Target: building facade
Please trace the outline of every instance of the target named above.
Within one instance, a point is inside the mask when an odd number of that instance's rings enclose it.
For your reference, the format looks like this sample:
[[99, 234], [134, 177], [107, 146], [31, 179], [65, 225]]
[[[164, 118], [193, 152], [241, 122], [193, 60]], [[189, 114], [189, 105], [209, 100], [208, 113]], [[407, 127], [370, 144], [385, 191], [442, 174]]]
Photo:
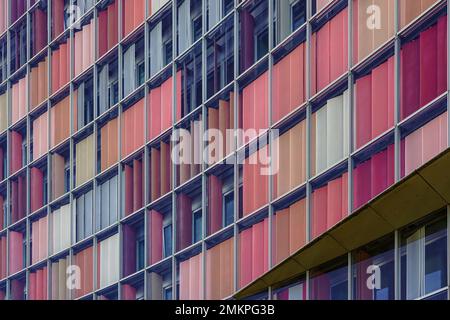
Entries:
[[88, 300], [257, 299], [325, 300], [448, 299], [449, 258], [448, 229], [450, 195], [448, 109], [448, 0], [0, 0], [0, 299], [21, 300], [84, 299]]

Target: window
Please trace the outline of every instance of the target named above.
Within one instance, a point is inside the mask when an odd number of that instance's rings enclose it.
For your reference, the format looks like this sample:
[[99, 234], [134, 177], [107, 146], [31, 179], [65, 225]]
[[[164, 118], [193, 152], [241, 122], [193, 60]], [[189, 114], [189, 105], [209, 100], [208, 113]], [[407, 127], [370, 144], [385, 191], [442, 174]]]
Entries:
[[144, 260], [145, 252], [145, 245], [144, 232], [144, 228], [141, 224], [136, 231], [136, 262], [137, 272], [145, 267], [145, 258]]
[[163, 299], [167, 301], [170, 300], [172, 300], [172, 287], [165, 287], [167, 288], [163, 288]]
[[144, 83], [145, 79], [145, 63], [146, 62], [142, 61], [137, 64], [137, 70], [136, 77], [137, 75], [136, 82], [138, 87]]
[[192, 23], [193, 41], [194, 42], [198, 40], [201, 36], [202, 32], [202, 17], [201, 15], [193, 19]]
[[223, 206], [223, 227], [226, 227], [230, 225], [234, 222], [234, 192], [232, 191], [224, 195]]
[[291, 7], [291, 11], [292, 31], [296, 31], [299, 27], [305, 23], [306, 11], [306, 2], [304, 1], [296, 1], [298, 2], [292, 4]]
[[447, 248], [446, 219], [441, 219], [424, 226], [410, 230], [405, 231], [402, 237], [401, 260], [401, 285], [402, 299], [417, 299], [436, 292], [447, 286]]
[[69, 158], [67, 158], [65, 159], [64, 170], [64, 187], [65, 193], [69, 192], [70, 188], [70, 162]]
[[202, 210], [200, 209], [194, 212], [193, 213], [193, 243], [197, 243], [197, 242], [201, 241], [202, 237]]
[[24, 139], [22, 141], [22, 166], [25, 166], [27, 163], [27, 144], [26, 137], [24, 137]]
[[265, 28], [263, 30], [256, 35], [256, 43], [255, 48], [256, 46], [256, 54], [255, 61], [257, 61], [263, 57], [268, 51], [268, 30], [269, 29]]
[[47, 170], [43, 170], [43, 197], [42, 201], [43, 205], [45, 205], [47, 204], [48, 194], [48, 177]]
[[97, 226], [97, 230], [101, 230], [109, 226], [117, 221], [118, 213], [117, 190], [118, 177], [117, 175], [99, 185], [96, 194], [97, 202], [96, 215]]
[[[353, 253], [354, 261], [353, 265], [354, 291], [353, 295], [355, 300], [395, 300], [395, 288], [394, 284], [395, 280], [395, 273], [394, 260], [395, 256], [394, 245], [394, 237], [392, 235], [385, 238], [378, 240], [363, 247], [357, 250]], [[372, 288], [368, 287], [366, 283], [371, 283], [374, 275], [379, 275], [380, 283]]]
[[82, 195], [76, 199], [75, 207], [76, 213], [76, 238], [78, 242], [86, 238], [92, 234], [92, 226], [93, 224], [92, 219], [92, 215], [93, 207], [92, 209], [93, 194], [92, 190]]
[[163, 46], [164, 48], [164, 65], [168, 65], [171, 61], [172, 59], [173, 49], [172, 42], [173, 41], [169, 40], [165, 42]]
[[163, 228], [163, 246], [164, 258], [166, 258], [172, 255], [172, 224], [169, 224]]

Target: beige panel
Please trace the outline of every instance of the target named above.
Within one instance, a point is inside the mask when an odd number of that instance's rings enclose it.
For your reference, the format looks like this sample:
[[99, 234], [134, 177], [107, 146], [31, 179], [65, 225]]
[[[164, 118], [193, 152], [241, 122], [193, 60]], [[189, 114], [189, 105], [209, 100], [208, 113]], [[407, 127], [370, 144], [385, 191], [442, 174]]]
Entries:
[[94, 168], [94, 137], [95, 136], [91, 135], [80, 142], [76, 146], [76, 185], [78, 186], [84, 183], [89, 180], [93, 177], [95, 173]]
[[0, 132], [2, 132], [7, 129], [8, 124], [7, 109], [7, 103], [6, 94], [4, 94], [0, 96]]
[[150, 300], [162, 300], [163, 296], [162, 295], [162, 277], [155, 273], [153, 272], [149, 274], [150, 279]]

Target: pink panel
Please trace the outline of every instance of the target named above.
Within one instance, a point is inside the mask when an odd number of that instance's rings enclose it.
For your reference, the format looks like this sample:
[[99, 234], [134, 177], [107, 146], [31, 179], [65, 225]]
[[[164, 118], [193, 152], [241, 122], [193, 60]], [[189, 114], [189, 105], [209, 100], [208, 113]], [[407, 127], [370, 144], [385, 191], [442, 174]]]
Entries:
[[327, 197], [328, 199], [327, 190], [327, 185], [314, 191], [313, 196], [313, 216], [312, 220], [313, 224], [312, 231], [314, 238], [326, 231], [327, 225]]
[[239, 263], [240, 272], [239, 283], [241, 288], [251, 282], [252, 278], [252, 236], [252, 228], [245, 230], [241, 232], [240, 237], [240, 251], [239, 258], [240, 256]]
[[389, 63], [384, 63], [372, 71], [372, 130], [371, 137], [372, 139], [378, 136], [387, 130], [391, 125], [389, 122], [389, 93], [388, 89], [389, 81], [388, 83], [389, 73]]
[[13, 274], [16, 273], [22, 269], [23, 263], [22, 256], [23, 258], [23, 247], [22, 242], [23, 238], [22, 233], [18, 232], [10, 232], [9, 235], [9, 274]]
[[162, 131], [164, 131], [168, 129], [172, 126], [172, 96], [173, 80], [174, 79], [170, 78], [164, 82], [161, 87], [161, 108], [162, 108], [160, 113], [161, 117], [161, 127]]
[[422, 138], [423, 138], [422, 144], [423, 146], [422, 150], [423, 154], [422, 163], [423, 164], [427, 162], [439, 154], [443, 150], [442, 145], [443, 145], [442, 141], [444, 137], [441, 136], [441, 128], [446, 122], [446, 117], [441, 116], [433, 120], [423, 127], [423, 134]]
[[179, 270], [180, 268], [180, 273], [179, 278], [180, 276], [180, 289], [179, 287], [180, 293], [180, 299], [183, 300], [188, 300], [189, 298], [189, 286], [190, 266], [190, 261], [188, 260], [180, 263]]
[[[347, 62], [348, 56], [346, 48], [347, 48], [347, 27], [348, 25], [347, 10], [343, 10], [330, 21], [330, 34], [329, 32], [330, 39], [330, 60], [331, 58], [330, 67], [330, 77], [329, 81], [332, 82], [333, 81], [343, 74], [347, 67]], [[320, 45], [317, 49], [321, 50]], [[319, 59], [319, 65], [321, 62]]]
[[341, 220], [342, 212], [342, 200], [343, 202], [342, 195], [342, 178], [338, 178], [328, 183], [327, 198], [327, 230], [331, 228]]
[[317, 72], [316, 77], [317, 85], [316, 91], [312, 92], [318, 92], [330, 83], [330, 27], [330, 22], [327, 22], [316, 34], [317, 42], [315, 47], [315, 54], [312, 54], [317, 56], [316, 63]]
[[422, 153], [423, 155], [422, 146], [422, 130], [418, 130], [408, 136], [405, 140], [405, 174], [408, 175], [422, 164]]
[[252, 232], [252, 276], [251, 281], [257, 278], [263, 274], [265, 269], [264, 267], [265, 263], [265, 258], [267, 255], [267, 251], [264, 251], [265, 243], [264, 239], [266, 231], [264, 229], [264, 222], [260, 222], [252, 227], [253, 231]]
[[161, 87], [156, 88], [151, 90], [149, 96], [150, 101], [149, 104], [150, 111], [147, 115], [150, 117], [149, 134], [149, 139], [151, 140], [157, 137], [161, 132]]
[[122, 287], [122, 298], [125, 300], [136, 300], [136, 290], [133, 286], [126, 284], [125, 283]]

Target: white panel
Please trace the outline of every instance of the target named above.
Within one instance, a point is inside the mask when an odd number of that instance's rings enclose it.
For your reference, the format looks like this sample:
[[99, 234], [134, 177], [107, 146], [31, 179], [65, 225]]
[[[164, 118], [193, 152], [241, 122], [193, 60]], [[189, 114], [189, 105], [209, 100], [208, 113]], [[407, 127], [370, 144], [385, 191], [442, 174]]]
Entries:
[[316, 169], [317, 173], [319, 173], [327, 168], [327, 107], [323, 107], [316, 112]]
[[57, 253], [57, 252], [61, 251], [61, 218], [60, 209], [53, 211], [53, 222], [52, 220], [53, 226], [52, 228], [53, 232], [53, 253]]
[[134, 44], [131, 46], [125, 51], [124, 56], [124, 92], [125, 96], [132, 92], [134, 90], [135, 86], [135, 52], [135, 46]]
[[327, 167], [330, 167], [338, 162], [338, 161], [343, 159], [343, 96], [339, 96], [332, 99], [328, 100], [327, 105]]
[[163, 48], [162, 39], [162, 20], [151, 30], [150, 35], [150, 74], [151, 76], [155, 74], [161, 70], [163, 66], [163, 56], [162, 52]]
[[222, 6], [221, 4], [222, 0], [218, 1], [219, 0], [208, 0], [208, 9], [209, 7], [208, 14], [208, 30], [210, 30], [213, 26], [217, 24], [222, 16]]
[[178, 9], [178, 31], [179, 35], [178, 37], [179, 41], [179, 45], [178, 52], [181, 53], [185, 51], [192, 42], [191, 18], [190, 9], [190, 0], [184, 0], [182, 4]]
[[100, 243], [100, 285], [102, 288], [107, 286], [119, 280], [119, 235], [117, 234]]
[[343, 109], [343, 144], [344, 142], [343, 149], [343, 153], [344, 157], [348, 157], [349, 155], [349, 132], [350, 128], [349, 126], [350, 120], [349, 122], [350, 112], [350, 101], [349, 92], [350, 91], [346, 90], [343, 95], [343, 104], [344, 102]]
[[420, 281], [421, 249], [421, 243], [420, 230], [417, 231], [407, 239], [406, 258], [406, 291], [407, 299], [409, 300], [417, 298], [421, 296], [420, 291]]
[[166, 4], [170, 0], [152, 0], [151, 5], [151, 13], [153, 14], [155, 13]]
[[109, 66], [107, 63], [101, 70], [99, 74], [99, 106], [100, 114], [107, 110], [109, 106], [108, 97], [108, 88], [109, 70]]
[[60, 249], [65, 249], [69, 247], [71, 243], [71, 221], [70, 206], [69, 204], [60, 208], [61, 220], [60, 218], [61, 224], [61, 229], [62, 237], [61, 244], [62, 248]]
[[303, 284], [299, 284], [290, 288], [289, 289], [289, 300], [304, 300], [303, 293]]

